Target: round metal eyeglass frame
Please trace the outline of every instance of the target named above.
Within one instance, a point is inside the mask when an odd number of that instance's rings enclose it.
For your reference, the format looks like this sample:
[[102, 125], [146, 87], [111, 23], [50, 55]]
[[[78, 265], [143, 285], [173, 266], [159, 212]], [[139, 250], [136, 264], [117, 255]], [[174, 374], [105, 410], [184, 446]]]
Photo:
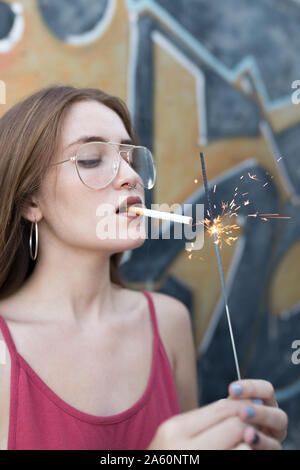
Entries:
[[[151, 187], [147, 188], [143, 185], [147, 189], [153, 189], [156, 179], [156, 169], [153, 160], [152, 152], [146, 147], [142, 146], [138, 146], [130, 144], [125, 144], [107, 141], [103, 142], [99, 141], [95, 141], [93, 142], [86, 142], [79, 146], [75, 155], [68, 158], [64, 160], [50, 164], [49, 166], [55, 166], [70, 161], [75, 163], [76, 171], [79, 178], [82, 183], [86, 186], [91, 189], [96, 190], [104, 188], [110, 184], [116, 176], [118, 172], [120, 166], [121, 158], [123, 158], [120, 154], [126, 152], [126, 159], [128, 164], [130, 165], [129, 158], [129, 152], [134, 148], [140, 148], [145, 149], [150, 152], [153, 168], [153, 183]], [[113, 168], [115, 171], [115, 173], [109, 181], [105, 185], [94, 188], [86, 184], [81, 177], [80, 174], [77, 163], [78, 153], [80, 149], [84, 146], [91, 144], [96, 144], [94, 143], [111, 144], [118, 147], [122, 146], [131, 147], [129, 150], [124, 150], [116, 149], [118, 153], [118, 158], [117, 167], [114, 162]]]

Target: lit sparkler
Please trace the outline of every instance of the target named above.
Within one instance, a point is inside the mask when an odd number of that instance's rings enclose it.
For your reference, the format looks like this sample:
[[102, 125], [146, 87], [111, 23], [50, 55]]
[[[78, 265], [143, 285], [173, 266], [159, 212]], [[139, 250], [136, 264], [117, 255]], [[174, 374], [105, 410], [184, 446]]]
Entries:
[[232, 330], [231, 322], [228, 304], [223, 270], [220, 251], [219, 243], [217, 234], [220, 230], [222, 234], [223, 227], [221, 228], [215, 221], [218, 219], [213, 219], [213, 214], [210, 201], [207, 180], [204, 159], [203, 153], [201, 151], [200, 154], [203, 177], [205, 192], [209, 210], [210, 217], [213, 221], [210, 225], [211, 233], [214, 239], [214, 242], [221, 284], [223, 296], [227, 317], [233, 352], [236, 369], [238, 380], [241, 380], [240, 372], [236, 350], [234, 338]]
[[[199, 221], [192, 225], [203, 224], [210, 236], [216, 235], [217, 239], [216, 243], [222, 248], [223, 241], [228, 245], [230, 245], [238, 239], [236, 231], [241, 228], [235, 224], [230, 224], [226, 221], [226, 217], [229, 218], [234, 216], [238, 217], [238, 210], [243, 206], [247, 206], [252, 203], [249, 199], [241, 200], [238, 206], [234, 198], [238, 195], [239, 188], [235, 187], [234, 197], [229, 204], [229, 202], [221, 202], [222, 213], [215, 218], [213, 218], [213, 214], [208, 210], [207, 211], [209, 218], [205, 218], [203, 221]], [[247, 214], [247, 217], [257, 218], [263, 221], [267, 222], [271, 219], [289, 219], [292, 217], [284, 217], [279, 214], [265, 214], [257, 212], [253, 214]], [[260, 181], [255, 174], [248, 173], [249, 179], [251, 180]], [[240, 194], [241, 197], [245, 198], [250, 192], [245, 192]], [[267, 170], [265, 174], [270, 176], [270, 178], [274, 178], [274, 176], [270, 175]], [[214, 194], [216, 191], [216, 185], [214, 185], [213, 190]], [[265, 187], [270, 183], [266, 182], [262, 185]], [[240, 175], [240, 180], [244, 179], [244, 175]], [[216, 204], [214, 204], [212, 208], [217, 209]]]
[[[236, 224], [229, 224], [227, 219], [238, 215], [238, 211], [241, 207], [250, 205], [251, 201], [247, 199], [239, 202], [238, 206], [234, 199], [238, 195], [239, 187], [234, 188], [234, 198], [229, 202], [221, 202], [222, 213], [214, 218], [211, 204], [209, 196], [207, 181], [203, 153], [200, 153], [205, 191], [208, 205], [207, 213], [209, 217], [192, 225], [201, 224], [205, 226], [209, 235], [213, 237], [217, 258], [219, 273], [220, 278], [230, 334], [235, 363], [238, 378], [240, 381], [240, 373], [231, 324], [229, 311], [225, 288], [225, 284], [220, 252], [224, 240], [229, 246], [239, 238], [235, 232], [241, 228]], [[257, 212], [253, 214], [247, 214], [248, 217], [258, 218], [263, 221], [267, 222], [272, 219], [289, 219], [292, 217], [285, 217], [275, 213], [261, 213]], [[259, 182], [262, 182], [256, 175], [248, 172], [249, 179]], [[267, 170], [266, 174], [271, 179], [275, 178]], [[244, 198], [250, 193], [244, 192], [240, 196]], [[261, 187], [266, 187], [269, 183], [267, 180]], [[244, 181], [244, 175], [240, 175], [240, 180]], [[216, 193], [216, 185], [214, 185], [213, 192]], [[189, 259], [193, 258], [191, 253], [188, 256]], [[216, 210], [216, 204], [212, 205]], [[281, 157], [276, 161], [281, 161]]]
[[222, 247], [223, 240], [229, 245], [230, 245], [239, 238], [232, 236], [234, 230], [239, 230], [240, 228], [237, 224], [228, 225], [224, 224], [222, 219], [220, 215], [219, 215], [213, 219], [213, 224], [209, 219], [205, 219], [205, 225], [210, 236], [216, 235], [216, 239], [215, 243]]
[[[216, 217], [211, 220], [212, 216], [212, 212], [208, 209], [207, 212], [210, 218], [204, 218], [204, 220], [200, 221], [192, 225], [197, 225], [202, 224], [206, 229], [209, 235], [212, 237], [215, 235], [217, 239], [215, 242], [217, 244], [222, 248], [224, 241], [227, 245], [231, 246], [238, 238], [236, 231], [241, 229], [237, 224], [231, 224], [227, 223], [226, 219], [238, 215], [237, 212], [241, 206], [238, 206], [233, 209], [234, 210], [228, 209], [229, 203], [222, 201], [221, 207], [223, 212]], [[230, 207], [234, 207], [236, 205], [233, 200]], [[214, 203], [213, 207], [216, 209], [216, 205]]]

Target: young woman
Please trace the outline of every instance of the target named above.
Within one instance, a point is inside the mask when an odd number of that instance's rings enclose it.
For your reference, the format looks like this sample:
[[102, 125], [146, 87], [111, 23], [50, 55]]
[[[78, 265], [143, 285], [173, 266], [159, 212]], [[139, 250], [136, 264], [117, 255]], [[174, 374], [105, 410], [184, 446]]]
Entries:
[[[150, 151], [137, 145], [127, 108], [121, 100], [96, 89], [79, 89], [69, 86], [53, 86], [39, 91], [11, 108], [0, 120], [0, 347], [0, 449], [250, 449], [279, 449], [286, 434], [287, 416], [277, 405], [272, 385], [262, 380], [247, 380], [231, 385], [228, 397], [202, 408], [197, 408], [196, 363], [189, 313], [183, 303], [167, 295], [145, 291], [139, 292], [125, 287], [118, 277], [118, 266], [123, 252], [141, 246], [145, 240], [144, 222], [141, 216], [132, 219], [117, 211], [133, 195], [144, 205], [145, 190], [154, 185], [155, 171]], [[262, 398], [263, 404], [253, 403], [253, 397]], [[108, 236], [104, 237], [106, 223]]]

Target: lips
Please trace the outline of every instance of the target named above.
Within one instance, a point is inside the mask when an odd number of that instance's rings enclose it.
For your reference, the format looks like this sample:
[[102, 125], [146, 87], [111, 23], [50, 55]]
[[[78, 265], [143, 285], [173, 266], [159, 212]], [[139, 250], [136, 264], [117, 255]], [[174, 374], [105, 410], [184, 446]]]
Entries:
[[134, 205], [138, 207], [143, 207], [143, 202], [141, 198], [137, 196], [130, 196], [132, 197], [125, 198], [122, 202], [116, 209], [116, 213], [125, 212], [126, 212], [127, 207], [131, 206], [129, 205]]

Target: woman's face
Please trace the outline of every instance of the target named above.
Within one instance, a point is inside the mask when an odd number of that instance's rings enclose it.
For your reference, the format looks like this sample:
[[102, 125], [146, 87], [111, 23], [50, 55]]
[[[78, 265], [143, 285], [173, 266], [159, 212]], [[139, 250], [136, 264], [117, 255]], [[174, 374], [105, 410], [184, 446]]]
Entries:
[[[105, 188], [94, 190], [89, 188], [82, 183], [77, 174], [74, 160], [50, 168], [41, 190], [38, 202], [43, 215], [42, 222], [47, 224], [48, 230], [64, 243], [78, 248], [106, 252], [110, 255], [117, 252], [133, 249], [143, 244], [146, 235], [145, 218], [141, 216], [133, 219], [116, 213], [116, 209], [123, 200], [130, 196], [140, 196], [144, 205], [144, 189], [138, 176], [124, 159], [121, 160], [117, 175]], [[90, 100], [75, 103], [70, 107], [62, 128], [62, 137], [58, 154], [53, 159], [53, 163], [70, 158], [75, 155], [78, 148], [83, 143], [73, 143], [84, 136], [98, 136], [103, 140], [119, 143], [131, 139], [121, 119], [113, 110], [98, 102]], [[128, 183], [133, 186], [136, 184], [136, 189], [130, 189]]]

